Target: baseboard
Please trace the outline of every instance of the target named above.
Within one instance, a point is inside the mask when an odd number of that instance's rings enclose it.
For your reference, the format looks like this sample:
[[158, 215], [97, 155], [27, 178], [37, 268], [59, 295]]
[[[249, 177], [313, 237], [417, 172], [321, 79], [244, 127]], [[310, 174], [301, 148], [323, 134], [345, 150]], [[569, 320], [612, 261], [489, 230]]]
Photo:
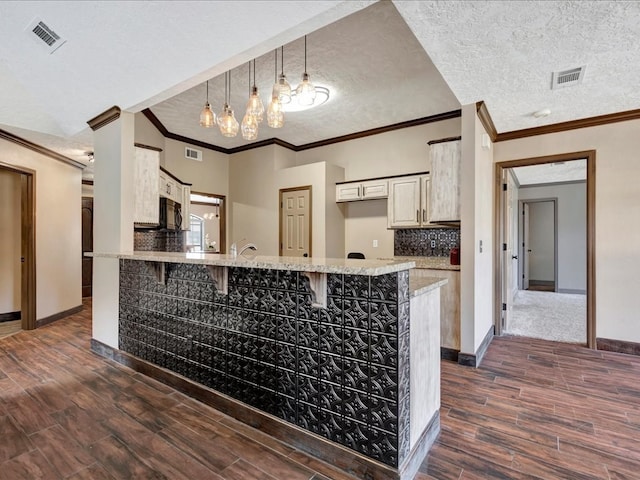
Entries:
[[440, 347], [441, 357], [442, 360], [448, 360], [456, 362], [458, 362], [459, 352], [459, 350], [450, 348], [448, 347]]
[[596, 338], [596, 349], [599, 350], [628, 354], [633, 355], [640, 355], [640, 343], [618, 340], [609, 339], [603, 338]]
[[112, 360], [169, 386], [183, 393], [279, 440], [295, 448], [313, 456], [357, 478], [369, 480], [409, 480], [409, 477], [401, 477], [398, 470], [366, 457], [358, 453], [271, 415], [165, 369], [157, 366], [118, 349], [91, 338], [91, 349], [94, 353]]
[[551, 286], [555, 285], [555, 281], [537, 280], [529, 280], [529, 285], [538, 286]]
[[469, 354], [460, 352], [458, 355], [458, 363], [463, 366], [478, 367], [481, 363], [484, 356], [494, 336], [494, 326], [492, 325], [487, 332], [484, 338], [478, 348], [474, 354]]
[[41, 319], [36, 320], [36, 329], [52, 323], [66, 317], [77, 313], [81, 311], [83, 307], [81, 304], [77, 306], [72, 308]]
[[21, 311], [16, 311], [14, 312], [0, 313], [0, 323], [19, 320], [21, 319]]
[[417, 474], [419, 469], [439, 434], [440, 430], [440, 416], [439, 411], [436, 411], [430, 420], [427, 426], [423, 432], [400, 469], [400, 478], [403, 480], [413, 480]]
[[559, 289], [558, 288], [557, 293], [576, 294], [586, 295], [586, 290], [580, 289]]

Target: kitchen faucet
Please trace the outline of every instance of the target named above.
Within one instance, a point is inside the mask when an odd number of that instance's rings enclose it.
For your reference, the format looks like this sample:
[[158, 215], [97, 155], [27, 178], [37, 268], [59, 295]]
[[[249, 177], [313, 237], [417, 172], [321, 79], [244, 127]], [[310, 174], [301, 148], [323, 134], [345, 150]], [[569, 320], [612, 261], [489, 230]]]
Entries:
[[[242, 246], [238, 252], [238, 250], [237, 243], [235, 242], [231, 245], [230, 250], [230, 255], [235, 258], [239, 255], [242, 255], [245, 251], [250, 250], [254, 251], [252, 252], [257, 252], [257, 248], [255, 244], [251, 243], [247, 243]], [[254, 258], [255, 257], [255, 253], [253, 253], [250, 257], [250, 258]], [[246, 239], [242, 239], [241, 241], [245, 240]]]

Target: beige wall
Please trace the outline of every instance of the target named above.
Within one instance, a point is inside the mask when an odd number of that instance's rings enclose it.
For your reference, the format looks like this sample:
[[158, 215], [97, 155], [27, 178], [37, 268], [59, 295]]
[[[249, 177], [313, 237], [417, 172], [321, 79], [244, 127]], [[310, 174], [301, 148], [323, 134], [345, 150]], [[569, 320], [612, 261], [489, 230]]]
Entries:
[[21, 311], [21, 264], [20, 260], [21, 254], [21, 180], [20, 175], [0, 167], [0, 314], [12, 312]]
[[24, 148], [5, 140], [0, 140], [0, 161], [6, 164], [35, 171], [36, 219], [36, 319], [41, 319], [75, 307], [81, 304], [81, 170], [75, 167], [58, 161]]
[[460, 348], [461, 352], [472, 354], [476, 352], [482, 341], [494, 322], [493, 247], [493, 191], [493, 151], [481, 148], [482, 135], [486, 133], [477, 116], [475, 104], [463, 106], [462, 113], [462, 157], [461, 180], [461, 305], [461, 335]]
[[[430, 170], [427, 141], [460, 135], [461, 118], [447, 120], [393, 131], [298, 152], [296, 161], [300, 165], [322, 161], [342, 167], [346, 181], [414, 173]], [[381, 258], [393, 256], [393, 231], [387, 229], [387, 200], [369, 200], [361, 202], [349, 202], [336, 206], [342, 213], [334, 218], [344, 217], [345, 238], [343, 251], [337, 251], [335, 256], [341, 257], [352, 251], [363, 252], [367, 258]], [[378, 240], [378, 248], [373, 248], [373, 240]], [[335, 191], [326, 194], [335, 199]]]
[[640, 162], [637, 157], [640, 150], [640, 119], [624, 122], [502, 142], [495, 144], [495, 162], [596, 149], [596, 205], [595, 217], [596, 326], [596, 337], [640, 342], [640, 331], [637, 313], [640, 309], [640, 275], [640, 220]]

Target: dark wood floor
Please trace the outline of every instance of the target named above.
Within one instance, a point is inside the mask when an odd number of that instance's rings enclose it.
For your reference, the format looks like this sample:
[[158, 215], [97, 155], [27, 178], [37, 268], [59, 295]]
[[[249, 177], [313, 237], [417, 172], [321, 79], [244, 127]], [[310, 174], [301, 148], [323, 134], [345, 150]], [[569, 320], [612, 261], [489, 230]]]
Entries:
[[[90, 310], [85, 311], [32, 332], [22, 332], [0, 341], [0, 479], [199, 479], [270, 480], [277, 479], [350, 480], [345, 474], [142, 375], [89, 352]], [[443, 361], [442, 432], [415, 480], [438, 479], [640, 479], [640, 358], [587, 350], [580, 347], [514, 337], [495, 338], [479, 370]]]

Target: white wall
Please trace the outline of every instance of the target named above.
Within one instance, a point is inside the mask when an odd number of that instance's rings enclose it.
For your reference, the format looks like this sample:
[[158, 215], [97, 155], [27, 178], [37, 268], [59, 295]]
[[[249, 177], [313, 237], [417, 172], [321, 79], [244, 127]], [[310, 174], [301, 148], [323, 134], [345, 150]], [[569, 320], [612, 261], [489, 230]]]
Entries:
[[529, 243], [528, 247], [531, 251], [527, 257], [529, 260], [529, 277], [530, 281], [536, 281], [555, 282], [555, 241], [554, 237], [555, 223], [555, 211], [554, 202], [548, 201], [546, 202], [535, 202], [529, 204]]
[[[461, 118], [442, 121], [388, 132], [302, 151], [297, 153], [296, 162], [301, 165], [322, 161], [342, 167], [345, 181], [424, 172], [430, 169], [427, 141], [460, 135]], [[387, 200], [369, 200], [361, 202], [350, 202], [338, 206], [345, 220], [345, 249], [336, 256], [342, 256], [351, 251], [363, 252], [367, 258], [381, 258], [393, 256], [393, 230], [387, 230]], [[378, 240], [378, 248], [373, 247], [373, 240]], [[335, 189], [330, 196], [335, 200]]]
[[82, 301], [81, 292], [81, 170], [75, 167], [53, 159], [5, 140], [0, 140], [0, 162], [20, 168], [24, 168], [35, 171], [36, 219], [36, 319], [41, 319], [81, 305]]
[[519, 188], [518, 195], [520, 200], [526, 199], [557, 198], [558, 220], [558, 289], [566, 291], [586, 291], [586, 260], [587, 256], [586, 243], [586, 183], [582, 183], [550, 186]]
[[503, 161], [596, 149], [596, 208], [595, 215], [596, 337], [636, 342], [640, 342], [640, 331], [637, 313], [640, 309], [640, 274], [640, 221], [640, 189], [638, 181], [640, 177], [640, 162], [637, 155], [640, 150], [640, 119], [611, 124], [496, 143], [494, 161]]
[[462, 155], [461, 178], [461, 337], [460, 351], [464, 353], [474, 354], [494, 322], [493, 230], [494, 220], [494, 182], [493, 149], [486, 150], [481, 148], [482, 135], [486, 133], [477, 116], [475, 103], [462, 107]]
[[0, 167], [0, 314], [21, 311], [21, 264], [20, 260], [21, 254], [21, 175]]

